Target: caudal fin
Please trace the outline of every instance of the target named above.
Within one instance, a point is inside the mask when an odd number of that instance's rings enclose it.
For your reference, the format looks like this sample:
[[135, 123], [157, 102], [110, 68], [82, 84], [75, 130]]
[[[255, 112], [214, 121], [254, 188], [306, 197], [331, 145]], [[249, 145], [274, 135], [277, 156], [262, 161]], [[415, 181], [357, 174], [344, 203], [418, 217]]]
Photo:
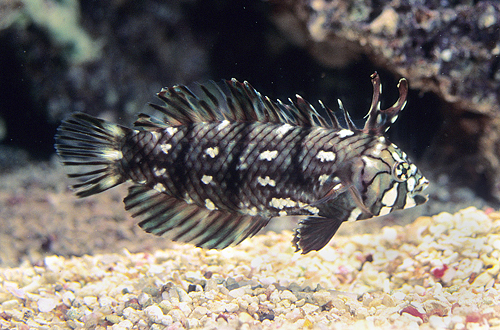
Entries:
[[77, 183], [72, 185], [78, 197], [84, 197], [99, 193], [126, 181], [120, 171], [120, 162], [122, 158], [121, 145], [130, 129], [116, 124], [110, 123], [83, 113], [75, 113], [63, 122], [58, 129], [55, 147], [63, 163], [68, 168], [68, 177], [77, 179]]

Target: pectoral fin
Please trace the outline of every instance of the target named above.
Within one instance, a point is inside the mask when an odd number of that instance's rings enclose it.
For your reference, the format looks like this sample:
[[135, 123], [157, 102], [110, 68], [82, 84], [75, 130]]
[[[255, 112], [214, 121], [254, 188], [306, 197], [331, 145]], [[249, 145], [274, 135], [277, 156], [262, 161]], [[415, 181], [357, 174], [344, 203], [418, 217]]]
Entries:
[[312, 204], [319, 208], [318, 216], [312, 216], [300, 221], [294, 237], [293, 242], [298, 250], [302, 250], [302, 255], [314, 250], [319, 250], [325, 246], [331, 239], [337, 231], [343, 221], [356, 220], [359, 215], [365, 216], [368, 212], [362, 203], [358, 191], [351, 185], [343, 186], [337, 191], [333, 191], [319, 201]]
[[309, 217], [299, 222], [299, 226], [295, 232], [294, 238], [292, 242], [295, 246], [297, 251], [302, 250], [302, 254], [305, 254], [313, 250], [317, 251], [321, 249], [329, 242], [340, 226], [343, 220], [318, 217]]

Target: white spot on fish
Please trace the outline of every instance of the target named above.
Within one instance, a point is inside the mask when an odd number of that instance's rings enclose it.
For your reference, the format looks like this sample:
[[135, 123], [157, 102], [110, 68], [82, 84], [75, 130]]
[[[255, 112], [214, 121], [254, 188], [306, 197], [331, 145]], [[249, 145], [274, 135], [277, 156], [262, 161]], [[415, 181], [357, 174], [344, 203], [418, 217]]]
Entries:
[[398, 184], [395, 184], [393, 187], [384, 193], [383, 197], [381, 202], [386, 206], [388, 206], [392, 207], [394, 204], [397, 198], [398, 194], [397, 187], [398, 189]]
[[279, 127], [276, 131], [279, 135], [283, 135], [287, 133], [289, 130], [293, 128], [293, 126], [289, 124], [288, 125], [287, 123]]
[[335, 191], [341, 189], [343, 187], [342, 183], [337, 184], [336, 186], [334, 186], [332, 190]]
[[422, 186], [424, 187], [420, 190], [426, 189], [425, 188], [428, 186], [429, 182], [425, 177], [420, 177], [420, 179], [418, 181], [418, 187]]
[[385, 144], [386, 142], [386, 138], [384, 136], [380, 136], [378, 140], [379, 140], [380, 143]]
[[212, 181], [213, 177], [212, 176], [204, 175], [203, 176], [201, 180], [204, 184], [208, 184]]
[[166, 190], [164, 185], [162, 183], [158, 183], [152, 188], [155, 190], [159, 192], [164, 192]]
[[416, 174], [417, 170], [417, 168], [415, 164], [411, 164], [410, 166], [411, 174], [412, 175]]
[[286, 211], [279, 211], [278, 215], [279, 213], [279, 216], [284, 217], [282, 216], [287, 216], [288, 215]]
[[297, 203], [289, 198], [275, 198], [273, 197], [269, 203], [270, 206], [281, 210], [282, 209], [286, 207], [294, 207], [298, 204]]
[[223, 129], [231, 123], [227, 120], [225, 120], [221, 122], [217, 127], [218, 130], [222, 130]]
[[403, 162], [403, 160], [400, 155], [396, 152], [393, 152], [392, 155], [393, 159], [398, 162]]
[[404, 208], [410, 208], [416, 206], [416, 203], [413, 197], [412, 197], [408, 194], [406, 197], [405, 204]]
[[[246, 163], [242, 163], [238, 165], [237, 164], [237, 169], [240, 170], [244, 170], [248, 168], [248, 164]], [[241, 162], [241, 157], [240, 160]]]
[[263, 178], [259, 176], [257, 179], [258, 183], [263, 186], [269, 185], [274, 187], [276, 184], [275, 180], [269, 178], [271, 177], [267, 176], [264, 178]]
[[277, 149], [272, 151], [266, 150], [259, 155], [259, 159], [261, 160], [265, 160], [270, 161], [277, 157], [278, 153]]
[[219, 148], [217, 147], [210, 147], [206, 149], [205, 152], [208, 155], [212, 158], [215, 158], [219, 153]]
[[379, 214], [379, 216], [381, 216], [389, 214], [392, 210], [392, 208], [390, 207], [383, 206], [380, 211]]
[[343, 138], [354, 135], [354, 132], [350, 130], [346, 129], [344, 129], [340, 130], [337, 134], [340, 138]]
[[407, 181], [407, 190], [410, 192], [412, 192], [415, 188], [416, 181], [414, 177], [410, 177]]
[[318, 208], [313, 206], [308, 205], [304, 207], [302, 207], [306, 210], [310, 212], [311, 212], [311, 214], [315, 215], [319, 213], [319, 209]]
[[159, 168], [154, 168], [154, 172], [155, 176], [161, 176], [166, 173], [166, 169], [165, 168], [157, 169]]
[[173, 136], [178, 130], [178, 128], [176, 127], [168, 127], [167, 129], [166, 127], [166, 132], [171, 136]]
[[350, 214], [347, 221], [351, 222], [356, 221], [358, 216], [362, 213], [362, 210], [357, 207], [353, 209]]
[[168, 154], [169, 150], [173, 147], [172, 146], [171, 144], [163, 144], [161, 145], [160, 146], [161, 150], [166, 154]]
[[330, 176], [326, 174], [323, 174], [319, 176], [318, 181], [319, 181], [321, 186], [327, 181]]
[[217, 209], [214, 204], [210, 199], [206, 199], [205, 202], [205, 207], [209, 210], [215, 210]]
[[375, 146], [375, 151], [374, 149], [373, 155], [374, 157], [378, 157], [383, 149], [385, 148], [385, 144], [381, 143], [377, 143]]
[[161, 139], [162, 135], [161, 133], [156, 131], [152, 131], [151, 134], [152, 134], [154, 139], [157, 141], [159, 141]]
[[249, 209], [245, 212], [249, 215], [252, 216], [256, 216], [258, 213], [258, 211], [256, 207], [253, 207]]
[[321, 162], [330, 161], [335, 161], [336, 157], [335, 153], [331, 151], [326, 151], [320, 150], [316, 156], [316, 158], [320, 159]]

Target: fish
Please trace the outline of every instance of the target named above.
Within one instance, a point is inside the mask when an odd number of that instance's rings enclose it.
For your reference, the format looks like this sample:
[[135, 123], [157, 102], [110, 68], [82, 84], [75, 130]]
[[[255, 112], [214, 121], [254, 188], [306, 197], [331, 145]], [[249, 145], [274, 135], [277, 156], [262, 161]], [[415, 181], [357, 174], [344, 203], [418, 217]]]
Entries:
[[291, 242], [296, 250], [304, 254], [322, 249], [332, 238], [343, 222], [369, 219], [425, 203], [428, 198], [424, 192], [429, 182], [404, 152], [384, 136], [405, 106], [408, 89], [407, 79], [401, 78], [398, 84], [399, 97], [392, 107], [380, 110], [381, 83], [377, 72], [371, 75], [373, 98], [363, 127], [358, 129], [339, 99], [338, 103], [344, 120], [320, 101], [317, 109], [299, 95], [285, 102], [274, 101], [258, 92], [246, 80], [242, 83], [235, 79], [197, 84], [191, 88], [181, 85], [164, 88], [157, 94], [163, 105], [148, 104], [162, 116], [153, 116], [140, 113], [132, 129], [79, 112], [71, 115], [58, 127], [55, 148], [73, 183], [72, 188], [79, 198], [94, 195], [126, 182], [132, 183], [124, 200], [125, 208], [146, 232], [206, 249], [221, 249], [236, 245], [260, 231], [271, 219], [286, 216], [301, 216]]

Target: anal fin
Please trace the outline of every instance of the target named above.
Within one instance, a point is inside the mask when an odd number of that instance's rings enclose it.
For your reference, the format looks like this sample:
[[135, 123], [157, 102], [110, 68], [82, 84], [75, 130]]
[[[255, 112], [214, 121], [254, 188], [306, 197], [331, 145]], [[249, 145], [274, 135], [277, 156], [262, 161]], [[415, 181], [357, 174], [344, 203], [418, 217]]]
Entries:
[[299, 222], [299, 226], [295, 231], [294, 239], [292, 241], [296, 248], [296, 251], [302, 250], [302, 254], [306, 254], [313, 250], [317, 251], [323, 248], [331, 239], [337, 231], [343, 221], [343, 220], [320, 217], [308, 217]]
[[231, 245], [237, 245], [246, 238], [254, 235], [269, 222], [269, 218], [237, 214], [216, 210], [210, 210], [194, 204], [189, 204], [184, 201], [141, 185], [135, 185], [129, 188], [129, 193], [124, 200], [126, 210], [130, 211], [133, 217], [138, 217], [142, 220], [138, 225], [147, 232], [176, 241], [194, 244], [199, 247], [210, 249], [222, 249]]

